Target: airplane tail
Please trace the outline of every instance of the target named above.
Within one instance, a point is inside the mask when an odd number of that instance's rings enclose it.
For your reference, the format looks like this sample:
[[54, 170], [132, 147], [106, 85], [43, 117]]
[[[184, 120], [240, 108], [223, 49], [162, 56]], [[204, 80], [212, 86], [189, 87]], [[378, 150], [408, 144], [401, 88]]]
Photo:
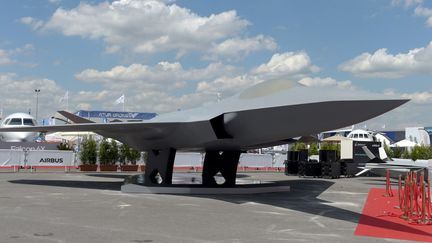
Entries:
[[[368, 146], [363, 146], [362, 148], [365, 153], [369, 159], [370, 160], [366, 163], [386, 163], [383, 159], [383, 157], [387, 158], [385, 151], [379, 151], [380, 153], [380, 158], [376, 157], [367, 147]], [[379, 148], [379, 150], [381, 149], [383, 148]]]
[[94, 123], [93, 121], [77, 116], [69, 112], [65, 111], [56, 111], [60, 114], [74, 123], [78, 124], [83, 123]]
[[381, 158], [384, 162], [385, 161], [389, 160], [388, 156], [384, 148], [385, 147], [381, 147], [379, 148], [379, 152], [380, 160]]
[[[362, 148], [365, 153], [369, 159], [370, 160], [366, 162], [366, 164], [370, 163], [374, 163], [378, 164], [387, 163], [383, 160], [387, 159], [387, 156], [385, 151], [381, 146], [379, 149], [379, 158], [368, 149], [367, 146], [363, 146]], [[358, 167], [362, 169], [363, 170], [359, 172], [354, 176], [359, 176], [371, 170], [372, 169], [368, 167], [368, 165], [364, 166], [366, 167]]]

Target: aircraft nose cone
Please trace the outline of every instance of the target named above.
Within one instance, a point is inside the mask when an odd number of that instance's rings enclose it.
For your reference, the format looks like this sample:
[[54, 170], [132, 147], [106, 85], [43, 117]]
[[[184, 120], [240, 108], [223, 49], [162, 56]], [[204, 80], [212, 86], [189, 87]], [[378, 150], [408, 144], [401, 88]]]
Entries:
[[[252, 141], [259, 138], [263, 142], [275, 140], [275, 138], [283, 139], [312, 134], [348, 126], [370, 119], [385, 113], [409, 101], [405, 99], [367, 100], [350, 100], [328, 101], [286, 106], [274, 107], [263, 110], [258, 113], [253, 110], [236, 112], [232, 119], [228, 119], [224, 126], [225, 131], [234, 138], [241, 138], [247, 141]], [[261, 131], [252, 133], [250, 131]]]
[[374, 118], [396, 108], [409, 101], [406, 99], [389, 99], [385, 100], [358, 100], [346, 101], [324, 102], [321, 107], [325, 110], [320, 110], [319, 106], [315, 106], [315, 111], [313, 112], [319, 116], [319, 125], [327, 128], [324, 130], [330, 130], [355, 124]]
[[390, 99], [388, 100], [368, 100], [360, 101], [359, 100], [358, 105], [354, 105], [353, 110], [356, 111], [356, 110], [366, 115], [371, 117], [368, 118], [364, 117], [367, 119], [374, 118], [372, 117], [378, 116], [398, 107], [408, 102], [410, 100], [408, 99]]
[[23, 142], [26, 141], [31, 141], [33, 137], [34, 133], [30, 132], [21, 132], [17, 133], [17, 136], [19, 140]]

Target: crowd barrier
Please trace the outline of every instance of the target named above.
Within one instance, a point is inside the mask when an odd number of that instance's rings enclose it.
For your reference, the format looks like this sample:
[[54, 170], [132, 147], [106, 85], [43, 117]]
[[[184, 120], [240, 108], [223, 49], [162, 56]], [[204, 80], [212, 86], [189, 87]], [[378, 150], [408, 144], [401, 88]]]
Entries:
[[[0, 171], [16, 172], [23, 171], [28, 171], [32, 172], [41, 171], [61, 171], [68, 172], [81, 170], [78, 166], [81, 162], [77, 161], [76, 154], [71, 151], [47, 150], [24, 151], [22, 150], [8, 150], [0, 149]], [[238, 171], [250, 172], [257, 171], [284, 171], [284, 160], [287, 156], [282, 154], [277, 155], [263, 154], [242, 154], [239, 161]], [[176, 158], [174, 164], [174, 171], [179, 172], [202, 172], [204, 155], [200, 153], [185, 153], [181, 152], [176, 154]], [[142, 171], [142, 168], [138, 167], [137, 173], [138, 172]], [[121, 171], [119, 168], [117, 171]]]

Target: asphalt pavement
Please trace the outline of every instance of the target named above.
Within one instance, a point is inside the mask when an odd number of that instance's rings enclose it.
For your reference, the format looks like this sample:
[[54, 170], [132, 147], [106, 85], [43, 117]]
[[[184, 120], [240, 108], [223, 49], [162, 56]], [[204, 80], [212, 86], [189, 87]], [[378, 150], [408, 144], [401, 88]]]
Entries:
[[[396, 242], [391, 240], [357, 236], [353, 235], [370, 187], [385, 187], [384, 178], [375, 177], [330, 179], [312, 178], [300, 178], [296, 176], [286, 176], [282, 173], [240, 173], [241, 177], [264, 181], [276, 181], [279, 185], [291, 185], [291, 192], [244, 195], [196, 195], [192, 196], [178, 195], [130, 194], [119, 192], [125, 176], [132, 174], [112, 173], [85, 174], [81, 173], [21, 173], [0, 173], [0, 242], [126, 242], [133, 243], [156, 242], [338, 242]], [[200, 175], [183, 173], [182, 177]]]

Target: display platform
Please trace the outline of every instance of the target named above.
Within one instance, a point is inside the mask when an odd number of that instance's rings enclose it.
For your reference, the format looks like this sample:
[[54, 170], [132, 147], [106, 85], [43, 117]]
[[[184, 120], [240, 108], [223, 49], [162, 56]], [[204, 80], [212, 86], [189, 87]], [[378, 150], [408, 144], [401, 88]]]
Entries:
[[[236, 186], [232, 187], [205, 187], [201, 185], [201, 178], [199, 177], [186, 174], [184, 175], [177, 175], [173, 177], [173, 184], [169, 186], [144, 186], [144, 174], [137, 175], [131, 176], [125, 179], [125, 183], [121, 187], [121, 191], [125, 193], [161, 194], [197, 195], [212, 195], [247, 194], [272, 193], [277, 192], [286, 192], [290, 191], [290, 186], [278, 185], [272, 182], [265, 182], [257, 180], [238, 178], [236, 180]], [[215, 180], [219, 183], [223, 183], [223, 178], [218, 176]]]

